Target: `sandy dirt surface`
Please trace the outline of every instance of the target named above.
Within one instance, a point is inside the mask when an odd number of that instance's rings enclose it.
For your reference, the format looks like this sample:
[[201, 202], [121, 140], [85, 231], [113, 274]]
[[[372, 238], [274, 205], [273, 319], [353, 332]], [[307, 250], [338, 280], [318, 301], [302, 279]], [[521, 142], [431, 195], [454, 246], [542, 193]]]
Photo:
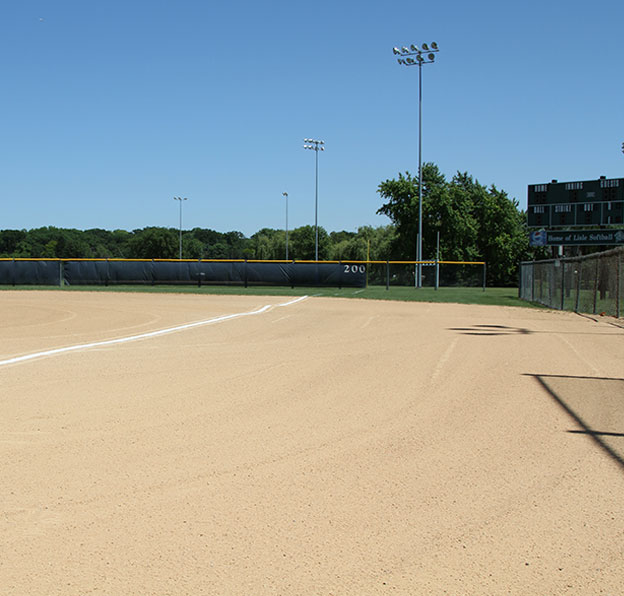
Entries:
[[[624, 593], [624, 331], [605, 320], [531, 309], [313, 298], [256, 313], [260, 307], [288, 302], [288, 298], [194, 296], [190, 295], [1, 291], [0, 300], [0, 595], [228, 595], [613, 594]], [[100, 343], [231, 314], [254, 313], [124, 343]], [[15, 362], [15, 357], [85, 344], [91, 347]]]

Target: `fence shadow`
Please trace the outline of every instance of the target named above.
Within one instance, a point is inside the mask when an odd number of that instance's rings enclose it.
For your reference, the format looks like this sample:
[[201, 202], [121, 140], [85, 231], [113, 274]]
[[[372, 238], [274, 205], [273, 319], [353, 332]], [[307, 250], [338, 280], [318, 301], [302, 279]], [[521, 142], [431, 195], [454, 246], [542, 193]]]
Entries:
[[474, 325], [470, 327], [456, 328], [449, 328], [449, 330], [461, 332], [465, 335], [493, 336], [498, 335], [507, 335], [514, 334], [527, 335], [533, 333], [531, 330], [524, 328], [513, 327], [501, 325], [491, 325], [481, 324], [479, 325]]
[[586, 435], [596, 444], [624, 470], [624, 378], [589, 377], [579, 376], [526, 374], [538, 382], [546, 392], [582, 429], [569, 429], [567, 432], [573, 435]]
[[[469, 327], [447, 328], [450, 331], [455, 331], [460, 332], [464, 335], [491, 336], [506, 335], [520, 335], [543, 334], [552, 334], [552, 333], [572, 335], [613, 335], [613, 331], [567, 331], [533, 330], [524, 328], [500, 325], [488, 325], [484, 324], [476, 325], [476, 324]], [[619, 325], [613, 324], [613, 326], [620, 327]]]

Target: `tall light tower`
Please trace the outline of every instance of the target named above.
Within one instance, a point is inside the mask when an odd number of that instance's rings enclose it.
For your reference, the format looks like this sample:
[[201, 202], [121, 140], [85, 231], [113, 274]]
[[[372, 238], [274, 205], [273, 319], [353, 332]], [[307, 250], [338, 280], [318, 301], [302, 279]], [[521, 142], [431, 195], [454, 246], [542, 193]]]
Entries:
[[282, 195], [285, 197], [286, 201], [286, 226], [285, 230], [286, 250], [286, 254], [285, 259], [288, 260], [289, 251], [288, 250], [288, 193], [283, 191]]
[[318, 261], [318, 151], [324, 151], [324, 141], [307, 138], [308, 139], [304, 139], [304, 149], [314, 150], [316, 154], [316, 174], [315, 197], [315, 260]]
[[188, 200], [187, 198], [175, 197], [173, 199], [179, 201], [179, 259], [182, 260], [182, 202]]
[[415, 285], [418, 288], [422, 287], [421, 263], [422, 257], [422, 163], [422, 68], [423, 64], [433, 63], [435, 58], [435, 53], [439, 51], [438, 45], [433, 41], [430, 46], [423, 44], [419, 47], [413, 44], [409, 47], [393, 48], [393, 53], [400, 56], [397, 60], [400, 65], [411, 66], [418, 65], [419, 69], [419, 125], [418, 158], [419, 162], [418, 166], [419, 178], [419, 205], [417, 251], [416, 260], [418, 261]]

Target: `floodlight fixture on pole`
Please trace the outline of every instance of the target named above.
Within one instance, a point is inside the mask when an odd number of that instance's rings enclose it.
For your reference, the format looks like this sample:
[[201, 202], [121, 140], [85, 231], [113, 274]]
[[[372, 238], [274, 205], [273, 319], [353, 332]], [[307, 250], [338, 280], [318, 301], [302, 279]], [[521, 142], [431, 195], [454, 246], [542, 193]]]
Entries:
[[179, 259], [182, 260], [182, 202], [188, 200], [185, 196], [184, 198], [178, 197], [173, 197], [175, 201], [179, 201], [179, 255]]
[[324, 151], [324, 141], [307, 138], [305, 138], [303, 148], [305, 149], [314, 150], [316, 155], [316, 173], [315, 196], [315, 260], [318, 261], [318, 151]]
[[418, 167], [419, 206], [417, 247], [416, 262], [417, 260], [415, 287], [422, 287], [421, 263], [422, 257], [422, 188], [423, 184], [422, 175], [422, 67], [424, 64], [433, 63], [435, 59], [435, 55], [440, 49], [435, 41], [430, 44], [423, 43], [420, 47], [412, 43], [409, 48], [404, 46], [400, 49], [396, 47], [392, 49], [394, 54], [400, 56], [397, 61], [400, 65], [409, 66], [419, 65], [419, 133], [418, 150], [419, 154], [418, 158], [419, 162]]
[[286, 254], [285, 258], [287, 261], [289, 256], [288, 243], [288, 193], [283, 191], [282, 195], [285, 197], [286, 201], [286, 223], [285, 234]]

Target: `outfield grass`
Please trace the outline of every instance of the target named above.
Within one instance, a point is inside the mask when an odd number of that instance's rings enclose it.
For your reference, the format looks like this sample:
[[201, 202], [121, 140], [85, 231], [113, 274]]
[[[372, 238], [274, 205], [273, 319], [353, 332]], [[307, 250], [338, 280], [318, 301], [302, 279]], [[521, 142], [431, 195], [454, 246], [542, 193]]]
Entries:
[[11, 290], [33, 290], [123, 292], [182, 293], [226, 295], [268, 295], [299, 296], [303, 295], [367, 299], [472, 304], [495, 305], [526, 307], [541, 307], [519, 299], [517, 288], [474, 288], [456, 288], [446, 287], [436, 290], [432, 288], [392, 287], [388, 290], [383, 286], [370, 286], [366, 288], [298, 288], [259, 286], [245, 288], [240, 286], [213, 286], [207, 285], [200, 288], [195, 286], [172, 285], [152, 286], [126, 285], [115, 286], [0, 286], [0, 289]]

